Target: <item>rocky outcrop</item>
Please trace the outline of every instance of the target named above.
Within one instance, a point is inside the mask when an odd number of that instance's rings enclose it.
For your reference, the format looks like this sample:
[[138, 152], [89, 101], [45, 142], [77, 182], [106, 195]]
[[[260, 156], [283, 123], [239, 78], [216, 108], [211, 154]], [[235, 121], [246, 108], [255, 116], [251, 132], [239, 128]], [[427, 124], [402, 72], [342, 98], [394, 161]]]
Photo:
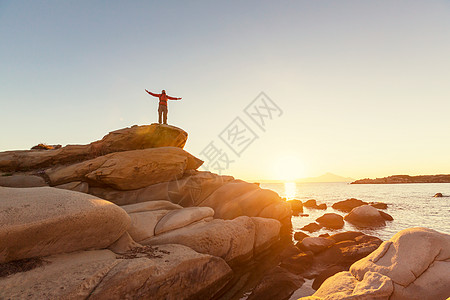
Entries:
[[156, 248], [149, 248], [137, 253], [119, 256], [108, 250], [85, 251], [74, 253], [52, 256], [45, 258], [45, 265], [26, 272], [17, 273], [0, 279], [0, 298], [5, 299], [131, 299], [147, 298], [150, 294], [153, 299], [209, 299], [229, 281], [232, 275], [232, 269], [220, 258], [198, 253], [187, 247], [180, 245], [163, 245]]
[[450, 285], [450, 235], [442, 233], [426, 228], [412, 228], [401, 231], [392, 237], [389, 241], [385, 242], [374, 252], [365, 258], [352, 265], [350, 269], [351, 274], [358, 280], [364, 278], [365, 274], [369, 272], [374, 272], [389, 277], [392, 281], [394, 285], [394, 290], [390, 299], [412, 299], [419, 295], [423, 295], [424, 299], [444, 299], [450, 296], [450, 291], [448, 288]]
[[371, 206], [367, 205], [362, 205], [364, 206], [359, 206], [353, 209], [349, 214], [344, 217], [345, 220], [357, 226], [361, 227], [384, 226], [385, 224], [385, 217], [383, 217], [377, 209]]
[[354, 263], [350, 268], [350, 272], [341, 272], [327, 279], [313, 296], [305, 299], [358, 299], [358, 297], [362, 299], [445, 299], [450, 296], [449, 288], [450, 284], [450, 235], [424, 228], [411, 228], [399, 232], [388, 241], [382, 243], [379, 248], [364, 258]]
[[68, 166], [62, 166], [46, 170], [45, 172], [53, 186], [79, 180], [88, 182], [92, 185], [108, 186], [120, 190], [130, 190], [142, 188], [153, 184], [177, 179], [182, 177], [185, 171], [198, 168], [203, 162], [180, 148], [172, 147], [162, 147], [113, 153], [90, 160]]
[[178, 204], [184, 207], [197, 206], [202, 202], [216, 190], [226, 183], [235, 180], [230, 176], [222, 176], [208, 172], [190, 170], [185, 173], [183, 178], [175, 180], [151, 185], [144, 188], [128, 191], [120, 191], [110, 188], [91, 187], [89, 193], [117, 204], [118, 205], [123, 205], [148, 201], [163, 200]]
[[24, 189], [0, 187], [0, 242], [0, 262], [4, 262], [38, 256], [42, 256], [87, 249], [99, 249], [106, 248], [119, 238], [128, 228], [130, 224], [130, 218], [124, 210], [109, 202], [90, 195], [59, 189], [47, 187], [29, 188]]
[[187, 139], [187, 133], [181, 129], [170, 125], [150, 124], [152, 125], [135, 126], [118, 130], [111, 132], [100, 140], [87, 145], [70, 145], [54, 150], [41, 150], [9, 151], [0, 153], [0, 171], [13, 172], [41, 169], [56, 165], [69, 164], [93, 158], [115, 152], [170, 146], [183, 148]]

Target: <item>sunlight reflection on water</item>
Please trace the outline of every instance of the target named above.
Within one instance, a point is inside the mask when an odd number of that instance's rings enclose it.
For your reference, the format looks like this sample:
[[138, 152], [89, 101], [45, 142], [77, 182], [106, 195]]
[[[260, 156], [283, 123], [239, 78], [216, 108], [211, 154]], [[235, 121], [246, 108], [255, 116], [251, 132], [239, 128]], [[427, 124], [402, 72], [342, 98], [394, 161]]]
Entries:
[[368, 202], [383, 202], [388, 204], [388, 209], [384, 211], [393, 216], [395, 221], [387, 222], [385, 227], [370, 229], [357, 228], [346, 222], [344, 228], [333, 232], [323, 229], [310, 235], [315, 236], [327, 232], [331, 234], [343, 231], [356, 230], [379, 237], [384, 240], [388, 239], [394, 234], [403, 229], [414, 227], [425, 227], [448, 233], [450, 232], [450, 197], [435, 198], [432, 196], [438, 192], [450, 196], [450, 183], [416, 184], [386, 184], [352, 185], [345, 183], [301, 183], [288, 182], [284, 183], [262, 183], [260, 187], [275, 190], [282, 198], [303, 200], [316, 199], [318, 203], [327, 203], [327, 210], [304, 209], [304, 213], [309, 214], [308, 217], [292, 217], [293, 229], [297, 231], [304, 226], [314, 221], [325, 213], [333, 212], [344, 216], [346, 214], [332, 209], [331, 204], [353, 197]]

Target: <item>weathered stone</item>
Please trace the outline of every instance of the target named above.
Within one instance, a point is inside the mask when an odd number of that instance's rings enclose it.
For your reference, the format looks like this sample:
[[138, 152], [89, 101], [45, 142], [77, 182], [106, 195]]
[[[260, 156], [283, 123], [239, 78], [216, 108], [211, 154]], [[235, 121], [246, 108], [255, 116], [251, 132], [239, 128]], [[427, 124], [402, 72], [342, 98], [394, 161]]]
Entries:
[[305, 251], [312, 251], [313, 253], [317, 253], [322, 251], [331, 246], [335, 243], [331, 240], [326, 238], [318, 237], [308, 237], [303, 239], [300, 243], [299, 248]]
[[337, 214], [333, 213], [328, 213], [316, 219], [316, 223], [317, 222], [324, 227], [336, 229], [340, 229], [344, 226], [344, 222], [343, 217]]
[[314, 280], [313, 285], [312, 283], [312, 288], [315, 290], [319, 289], [319, 288], [326, 279], [340, 272], [345, 271], [346, 271], [344, 267], [340, 266], [333, 266], [329, 268], [328, 268], [320, 273]]
[[263, 300], [282, 299], [286, 299], [297, 289], [303, 285], [304, 280], [301, 276], [297, 275], [291, 273], [285, 269], [277, 266], [265, 274], [261, 280], [255, 287], [252, 292], [247, 299], [250, 300], [254, 299]]
[[130, 219], [126, 212], [119, 207], [107, 201], [85, 194], [66, 190], [47, 187], [31, 188], [12, 188], [0, 187], [0, 240], [0, 262], [10, 261], [38, 256], [42, 256], [87, 249], [97, 249], [106, 248], [118, 239], [128, 228], [130, 224]]
[[140, 242], [145, 245], [177, 244], [181, 244], [189, 247], [200, 253], [208, 254], [220, 257], [232, 264], [250, 259], [253, 255], [253, 250], [255, 238], [255, 225], [251, 218], [246, 216], [242, 216], [231, 220], [214, 219], [208, 222], [203, 221], [189, 225], [185, 227], [164, 233]]
[[319, 230], [323, 227], [322, 226], [316, 223], [311, 223], [307, 225], [306, 225], [300, 229], [302, 230], [310, 232], [314, 232]]
[[334, 240], [336, 243], [347, 240], [353, 240], [358, 236], [365, 235], [361, 232], [353, 231], [349, 231], [345, 232], [341, 232], [330, 236], [329, 238]]
[[17, 174], [19, 175], [4, 176], [0, 176], [0, 186], [7, 187], [22, 188], [35, 187], [39, 187], [48, 186], [42, 177], [33, 175], [27, 175]]
[[181, 149], [176, 147], [162, 147], [158, 148], [154, 148], [113, 153], [90, 160], [68, 166], [62, 166], [46, 170], [45, 172], [49, 178], [52, 185], [57, 185], [77, 180], [86, 181], [93, 185], [104, 185], [121, 190], [130, 190], [137, 189], [161, 182], [173, 180], [181, 178], [186, 170], [198, 168], [203, 162]]
[[183, 227], [198, 221], [205, 219], [208, 221], [211, 220], [214, 214], [214, 210], [209, 207], [190, 207], [177, 210], [173, 210], [164, 215], [159, 221], [156, 226], [154, 231], [156, 236], [162, 233]]
[[363, 205], [355, 208], [348, 214], [343, 219], [357, 226], [362, 227], [366, 227], [383, 226], [385, 225], [385, 221], [378, 210], [371, 206], [367, 205]]
[[73, 181], [75, 182], [72, 182], [55, 186], [53, 187], [57, 188], [70, 190], [78, 192], [87, 193], [88, 193], [89, 189], [89, 186], [87, 182], [77, 181]]
[[150, 148], [171, 146], [183, 148], [187, 139], [187, 133], [181, 129], [170, 125], [150, 124], [152, 125], [135, 126], [118, 130], [111, 132], [100, 140], [87, 145], [70, 145], [54, 150], [50, 150], [46, 151], [38, 150], [14, 151], [0, 152], [0, 171], [24, 171], [48, 167], [53, 165], [68, 164], [77, 162], [116, 152]]
[[375, 207], [373, 208], [382, 209], [387, 209], [388, 205], [386, 203], [380, 202], [370, 202], [369, 205]]
[[0, 298], [11, 299], [140, 299], [151, 297], [153, 299], [210, 299], [229, 282], [232, 275], [232, 270], [222, 259], [208, 255], [200, 254], [187, 247], [180, 245], [163, 245], [152, 249], [116, 258], [115, 254], [107, 250], [89, 251], [46, 257], [47, 264], [27, 272], [18, 273], [0, 279]]
[[131, 225], [128, 230], [130, 235], [136, 242], [140, 242], [146, 239], [153, 237], [155, 234], [155, 229], [158, 223], [166, 214], [170, 212], [169, 210], [157, 210], [153, 211], [145, 211], [141, 212], [129, 213], [131, 220]]
[[[155, 184], [139, 189], [127, 191], [118, 191], [110, 188], [92, 187], [90, 193], [106, 200], [110, 201], [119, 205], [123, 205], [148, 201], [163, 200], [178, 204], [184, 207], [197, 206], [201, 206], [200, 203], [213, 193], [217, 189], [228, 182], [235, 179], [230, 176], [222, 176], [208, 172], [204, 172], [193, 170], [187, 170], [182, 178], [172, 181], [164, 182]], [[188, 172], [193, 174], [186, 176]]]
[[366, 205], [368, 203], [354, 198], [351, 198], [346, 200], [337, 202], [332, 205], [332, 208], [345, 212], [349, 212], [353, 209], [359, 206]]
[[450, 235], [425, 228], [410, 228], [399, 232], [388, 241], [383, 243], [380, 247], [368, 256], [351, 265], [350, 271], [359, 281], [369, 272], [376, 272], [382, 274], [391, 278], [394, 284], [394, 292], [390, 299], [413, 299], [420, 295], [426, 296], [429, 299], [444, 299], [449, 296], [450, 276]]
[[303, 298], [302, 299], [314, 300], [337, 299], [388, 299], [392, 293], [393, 289], [392, 281], [387, 277], [377, 273], [369, 272], [366, 275], [361, 281], [356, 280], [349, 272], [340, 272], [328, 278], [312, 296]]
[[279, 240], [280, 236], [281, 223], [277, 220], [268, 218], [254, 217], [251, 218], [255, 225], [255, 234], [254, 249], [255, 255], [265, 250]]
[[295, 232], [294, 235], [294, 239], [300, 242], [302, 240], [307, 237], [308, 237], [310, 236], [303, 232]]
[[380, 214], [383, 218], [384, 219], [388, 221], [391, 221], [395, 219], [390, 215], [382, 211], [379, 211]]
[[181, 206], [170, 202], [168, 201], [163, 200], [159, 201], [150, 201], [120, 206], [123, 209], [128, 213], [133, 213], [149, 211], [160, 210], [169, 210], [180, 209], [183, 207]]
[[298, 215], [299, 213], [303, 213], [303, 203], [299, 200], [293, 199], [295, 200], [290, 200], [286, 202], [290, 204], [290, 205], [294, 215]]

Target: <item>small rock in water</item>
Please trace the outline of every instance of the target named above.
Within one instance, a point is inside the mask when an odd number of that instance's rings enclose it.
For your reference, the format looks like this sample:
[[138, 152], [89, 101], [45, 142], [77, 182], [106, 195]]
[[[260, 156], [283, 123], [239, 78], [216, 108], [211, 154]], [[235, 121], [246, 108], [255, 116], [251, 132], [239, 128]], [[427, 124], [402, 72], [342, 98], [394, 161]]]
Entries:
[[339, 229], [343, 227], [344, 225], [344, 221], [342, 216], [334, 213], [327, 213], [322, 216], [316, 219], [316, 222], [325, 227], [335, 229]]
[[311, 223], [301, 228], [301, 230], [302, 230], [310, 232], [314, 232], [319, 230], [323, 227], [322, 226], [316, 223]]
[[361, 200], [355, 199], [356, 198], [351, 198], [346, 200], [337, 202], [332, 205], [332, 208], [345, 212], [349, 212], [353, 209], [359, 206], [366, 205], [367, 203]]
[[301, 232], [295, 232], [294, 235], [294, 239], [298, 241], [300, 241], [307, 237], [308, 237], [310, 236], [305, 233]]
[[443, 197], [443, 194], [441, 193], [437, 193], [433, 196], [436, 197]]
[[380, 209], [387, 209], [387, 207], [388, 207], [386, 203], [380, 202], [370, 202], [369, 205], [375, 208]]

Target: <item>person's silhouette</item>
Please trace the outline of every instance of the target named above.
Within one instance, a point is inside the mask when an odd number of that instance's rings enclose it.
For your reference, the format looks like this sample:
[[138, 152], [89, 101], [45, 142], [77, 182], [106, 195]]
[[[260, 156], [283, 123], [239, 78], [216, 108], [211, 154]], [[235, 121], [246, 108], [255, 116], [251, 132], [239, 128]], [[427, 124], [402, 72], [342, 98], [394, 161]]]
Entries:
[[[159, 98], [159, 102], [158, 115], [159, 116], [158, 120], [159, 124], [164, 123], [162, 124], [167, 124], [168, 105], [167, 104], [168, 100], [180, 100], [183, 98], [179, 98], [168, 96], [165, 91], [166, 90], [162, 90], [161, 94], [152, 93], [145, 89], [146, 92], [151, 95]], [[163, 123], [162, 120], [162, 116], [163, 118]]]

